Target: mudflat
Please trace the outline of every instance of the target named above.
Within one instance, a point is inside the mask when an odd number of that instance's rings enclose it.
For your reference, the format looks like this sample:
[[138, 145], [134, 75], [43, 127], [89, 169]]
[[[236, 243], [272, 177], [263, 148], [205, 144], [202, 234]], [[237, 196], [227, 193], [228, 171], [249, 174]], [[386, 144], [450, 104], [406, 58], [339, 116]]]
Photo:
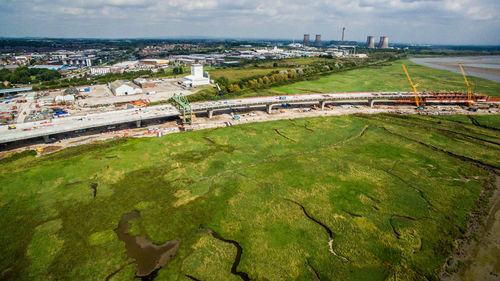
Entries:
[[438, 69], [449, 70], [457, 73], [461, 73], [458, 64], [461, 63], [467, 75], [479, 77], [495, 81], [500, 81], [500, 56], [478, 56], [476, 57], [439, 57], [417, 58], [410, 58], [411, 61], [418, 64]]

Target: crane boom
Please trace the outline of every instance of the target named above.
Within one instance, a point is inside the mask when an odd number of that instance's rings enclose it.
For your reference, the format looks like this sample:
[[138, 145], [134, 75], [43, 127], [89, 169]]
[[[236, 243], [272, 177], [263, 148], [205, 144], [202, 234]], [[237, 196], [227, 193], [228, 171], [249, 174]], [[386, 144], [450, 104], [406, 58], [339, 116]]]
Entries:
[[418, 95], [417, 88], [418, 84], [414, 84], [404, 64], [402, 66], [409, 81], [413, 89], [415, 96], [415, 101], [418, 109], [419, 108], [420, 108], [419, 100]]
[[471, 84], [469, 83], [464, 70], [461, 63], [458, 64], [461, 70], [462, 74], [467, 86], [468, 90], [468, 103], [470, 107], [472, 104], [472, 100], [471, 96], [472, 96]]
[[[228, 107], [230, 111], [230, 113], [233, 119], [236, 120], [240, 119], [239, 115], [238, 114], [234, 114], [234, 113], [230, 105], [228, 103]], [[217, 82], [216, 84], [215, 84], [218, 91], [222, 98], [227, 101], [227, 99], [225, 97], [223, 92]]]

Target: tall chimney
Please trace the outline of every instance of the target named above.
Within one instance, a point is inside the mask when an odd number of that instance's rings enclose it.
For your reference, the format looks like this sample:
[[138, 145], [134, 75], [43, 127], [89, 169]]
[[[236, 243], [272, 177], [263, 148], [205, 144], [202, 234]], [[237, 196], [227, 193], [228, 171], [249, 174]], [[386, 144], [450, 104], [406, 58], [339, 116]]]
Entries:
[[346, 28], [344, 27], [343, 26], [342, 33], [342, 42], [345, 41], [345, 32]]

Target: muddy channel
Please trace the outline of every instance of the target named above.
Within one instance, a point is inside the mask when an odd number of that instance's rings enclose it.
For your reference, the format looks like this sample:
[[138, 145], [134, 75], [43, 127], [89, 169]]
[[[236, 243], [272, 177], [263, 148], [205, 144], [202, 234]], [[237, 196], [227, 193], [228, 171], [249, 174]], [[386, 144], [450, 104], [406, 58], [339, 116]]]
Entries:
[[136, 210], [123, 215], [119, 223], [118, 228], [114, 230], [121, 241], [125, 242], [126, 252], [128, 256], [134, 259], [137, 266], [136, 275], [138, 277], [145, 277], [156, 272], [172, 259], [175, 255], [181, 243], [181, 239], [177, 239], [170, 241], [168, 241], [160, 245], [156, 245], [145, 237], [141, 236], [134, 236], [128, 233], [130, 226], [129, 221], [140, 218], [140, 212]]

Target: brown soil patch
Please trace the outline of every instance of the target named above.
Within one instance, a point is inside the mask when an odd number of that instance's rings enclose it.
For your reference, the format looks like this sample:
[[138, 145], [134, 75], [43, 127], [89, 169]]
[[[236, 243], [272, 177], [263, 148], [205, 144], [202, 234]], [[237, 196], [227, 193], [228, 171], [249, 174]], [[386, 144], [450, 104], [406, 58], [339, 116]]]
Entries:
[[42, 151], [43, 154], [54, 152], [59, 150], [63, 148], [62, 146], [46, 146], [48, 147], [44, 147]]

